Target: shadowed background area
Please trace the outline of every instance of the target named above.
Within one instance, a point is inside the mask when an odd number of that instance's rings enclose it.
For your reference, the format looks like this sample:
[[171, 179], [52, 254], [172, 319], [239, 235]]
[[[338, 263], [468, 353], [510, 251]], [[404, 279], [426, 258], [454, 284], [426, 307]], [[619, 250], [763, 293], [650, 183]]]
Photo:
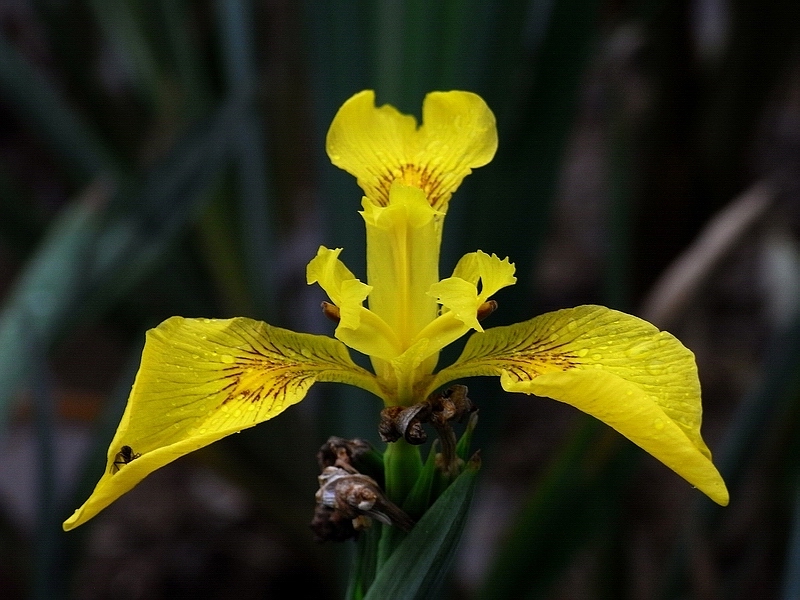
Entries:
[[195, 598], [341, 597], [351, 544], [314, 544], [309, 529], [316, 486], [316, 451], [329, 435], [365, 437], [377, 444], [378, 399], [325, 383], [280, 417], [167, 466], [82, 528], [65, 535], [60, 524], [87, 497], [104, 467], [106, 449], [122, 413], [147, 330], [170, 316], [253, 317], [300, 331], [332, 333], [318, 306], [324, 292], [305, 285], [305, 266], [320, 244], [344, 248], [344, 262], [364, 278], [360, 191], [351, 177], [331, 166], [324, 152], [325, 132], [337, 108], [356, 91], [375, 88], [378, 101], [417, 115], [428, 90], [466, 89], [482, 95], [497, 116], [500, 144], [495, 160], [469, 177], [450, 202], [441, 273], [450, 273], [458, 256], [479, 248], [516, 262], [518, 284], [501, 292], [487, 326], [511, 323], [557, 308], [595, 302], [636, 314], [675, 334], [696, 354], [704, 391], [704, 436], [731, 491], [731, 506], [718, 508], [673, 473], [597, 421], [550, 400], [505, 394], [494, 379], [467, 381], [482, 418], [476, 436], [485, 460], [470, 520], [448, 588], [451, 598], [783, 598], [800, 598], [800, 113], [800, 3], [747, 0], [534, 1], [266, 0], [10, 0], [0, 7], [0, 598]]

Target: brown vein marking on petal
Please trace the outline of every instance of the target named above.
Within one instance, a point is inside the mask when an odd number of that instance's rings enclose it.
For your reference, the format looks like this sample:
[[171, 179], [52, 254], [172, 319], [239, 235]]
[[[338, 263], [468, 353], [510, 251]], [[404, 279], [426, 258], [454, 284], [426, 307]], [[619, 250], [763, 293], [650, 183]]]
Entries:
[[225, 395], [222, 405], [234, 402], [255, 403], [266, 400], [270, 402], [270, 406], [282, 406], [287, 395], [309, 383], [313, 383], [320, 370], [312, 367], [304, 368], [303, 363], [309, 360], [301, 354], [294, 356], [288, 356], [277, 346], [263, 344], [243, 337], [246, 347], [238, 349], [233, 363], [224, 369], [224, 378], [228, 381], [221, 390]]
[[226, 395], [221, 404], [226, 404], [234, 402], [248, 403], [255, 403], [267, 400], [272, 405], [280, 406], [284, 404], [285, 397], [295, 389], [302, 387], [307, 380], [316, 378], [312, 371], [305, 371], [295, 365], [290, 366], [283, 362], [263, 355], [259, 358], [249, 357], [240, 357], [235, 364], [225, 370], [225, 378], [229, 380], [228, 384], [224, 386], [223, 391]]
[[555, 344], [545, 341], [537, 344], [514, 351], [513, 349], [503, 356], [502, 362], [498, 365], [519, 381], [529, 381], [545, 372], [552, 371], [554, 367], [559, 370], [566, 371], [578, 367], [580, 363], [577, 355], [572, 352], [562, 352], [558, 351], [569, 342]]
[[386, 207], [389, 203], [389, 192], [391, 185], [394, 181], [400, 181], [407, 185], [413, 186], [423, 190], [430, 205], [435, 209], [439, 210], [449, 199], [451, 192], [441, 190], [442, 184], [441, 174], [425, 166], [409, 163], [390, 170], [388, 169], [380, 175], [376, 191], [376, 200], [379, 205]]

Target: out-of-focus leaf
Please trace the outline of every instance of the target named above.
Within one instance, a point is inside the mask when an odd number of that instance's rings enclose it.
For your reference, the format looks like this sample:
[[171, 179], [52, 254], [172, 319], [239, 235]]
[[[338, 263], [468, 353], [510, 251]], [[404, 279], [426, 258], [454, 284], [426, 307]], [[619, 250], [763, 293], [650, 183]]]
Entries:
[[81, 200], [74, 203], [63, 211], [10, 294], [0, 315], [0, 432], [4, 431], [14, 395], [22, 382], [29, 374], [29, 365], [33, 359], [32, 352], [35, 347], [47, 348], [52, 344], [63, 323], [70, 317], [69, 312], [85, 282], [85, 274], [99, 227], [99, 203], [89, 200], [89, 196], [103, 195], [102, 191], [92, 190]]
[[36, 499], [37, 505], [35, 542], [36, 548], [32, 598], [46, 600], [64, 595], [63, 583], [64, 578], [60, 576], [58, 559], [60, 552], [58, 525], [58, 514], [56, 510], [55, 420], [56, 404], [48, 366], [44, 354], [39, 352], [40, 348], [33, 348], [33, 359], [37, 374], [33, 387], [33, 399], [37, 448], [36, 457], [38, 481]]
[[[796, 315], [793, 323], [777, 334], [771, 342], [765, 355], [759, 379], [745, 395], [738, 406], [715, 459], [721, 473], [727, 484], [733, 503], [742, 487], [744, 478], [755, 454], [754, 449], [759, 448], [764, 444], [765, 432], [771, 432], [779, 427], [775, 424], [785, 422], [800, 392], [800, 371], [797, 367], [800, 362], [800, 315]], [[670, 598], [680, 595], [689, 584], [690, 554], [685, 551], [691, 537], [712, 536], [719, 526], [725, 510], [706, 499], [698, 499], [685, 523], [681, 541], [677, 544], [666, 573], [661, 597]]]
[[112, 177], [117, 167], [111, 152], [104, 146], [74, 112], [70, 109], [50, 83], [36, 71], [20, 53], [0, 33], [0, 92], [17, 115], [63, 160], [76, 172], [76, 179], [83, 180], [98, 173]]
[[[585, 70], [596, 38], [600, 3], [596, 0], [556, 0], [525, 4], [520, 15], [517, 4], [511, 14], [518, 22], [510, 23], [506, 14], [500, 14], [500, 26], [517, 35], [509, 41], [499, 34], [494, 51], [507, 63], [492, 62], [488, 70], [493, 89], [487, 90], [486, 98], [498, 118], [499, 146], [495, 162], [487, 167], [483, 177], [474, 177], [471, 183], [478, 189], [468, 215], [468, 227], [473, 245], [513, 259], [520, 274], [533, 273], [533, 262], [547, 228], [551, 205], [554, 197], [567, 138], [573, 126]], [[509, 322], [530, 318], [528, 301], [505, 304], [499, 317]], [[516, 218], [524, 219], [524, 234], [508, 220]], [[529, 291], [521, 284], [509, 295], [519, 295]], [[515, 41], [515, 54], [505, 48]]]
[[164, 108], [165, 93], [167, 89], [159, 62], [154, 54], [152, 46], [143, 30], [142, 21], [143, 14], [137, 14], [137, 9], [143, 10], [147, 3], [129, 2], [125, 0], [90, 0], [89, 4], [95, 13], [95, 18], [121, 60], [122, 66], [130, 69], [130, 76], [143, 98], [153, 106]]
[[381, 599], [405, 600], [433, 598], [447, 573], [465, 525], [480, 464], [478, 459], [472, 459], [465, 470], [437, 500], [425, 514], [377, 573], [374, 581], [364, 600], [377, 600]]
[[793, 501], [793, 508], [791, 530], [784, 569], [783, 582], [780, 599], [783, 600], [794, 600], [800, 597], [800, 486], [796, 485]]
[[590, 417], [582, 417], [582, 421], [574, 434], [554, 460], [549, 470], [536, 485], [516, 520], [510, 525], [508, 538], [498, 551], [491, 569], [479, 594], [479, 598], [548, 598], [551, 592], [551, 587], [575, 553], [604, 528], [611, 525], [616, 500], [630, 473], [630, 463], [637, 451], [634, 446]]
[[251, 4], [248, 0], [217, 0], [217, 5], [222, 41], [222, 46], [226, 76], [232, 95], [244, 99], [244, 110], [234, 132], [232, 153], [237, 173], [240, 191], [239, 198], [244, 261], [257, 316], [268, 319], [274, 315], [275, 304], [273, 286], [275, 273], [269, 268], [275, 263], [264, 258], [273, 255], [272, 229], [269, 213], [272, 202], [269, 192], [269, 185], [265, 173], [268, 165], [262, 120], [256, 110], [254, 93], [257, 86], [258, 75], [255, 63], [255, 49], [252, 31], [253, 24]]
[[48, 236], [25, 269], [0, 313], [0, 433], [4, 428], [16, 393], [29, 375], [32, 339], [46, 352], [78, 317], [94, 316], [157, 264], [165, 249], [196, 216], [207, 189], [225, 163], [232, 120], [238, 113], [237, 106], [233, 104], [223, 106], [196, 131], [179, 142], [169, 156], [149, 173], [140, 186], [112, 202], [106, 202], [107, 191], [89, 191], [85, 199], [69, 206], [56, 220]]

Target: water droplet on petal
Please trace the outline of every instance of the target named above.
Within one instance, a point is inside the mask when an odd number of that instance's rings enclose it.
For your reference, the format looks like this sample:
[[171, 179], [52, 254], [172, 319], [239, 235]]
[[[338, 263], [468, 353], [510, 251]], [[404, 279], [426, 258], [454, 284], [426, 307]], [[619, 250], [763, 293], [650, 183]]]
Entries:
[[660, 418], [656, 418], [653, 423], [654, 428], [659, 431], [663, 430], [665, 425], [663, 420]]
[[220, 358], [223, 363], [231, 364], [235, 361], [234, 357], [228, 354], [222, 354]]
[[648, 363], [647, 367], [647, 371], [652, 375], [659, 375], [663, 373], [663, 362], [655, 360], [657, 361], [652, 361]]
[[574, 331], [577, 327], [577, 323], [574, 321], [569, 321], [567, 326], [569, 331]]
[[584, 357], [588, 354], [589, 350], [586, 348], [580, 348], [582, 349], [578, 350], [577, 355], [580, 357]]
[[592, 355], [591, 359], [595, 361], [599, 361], [602, 359], [602, 355], [598, 353], [596, 353]]

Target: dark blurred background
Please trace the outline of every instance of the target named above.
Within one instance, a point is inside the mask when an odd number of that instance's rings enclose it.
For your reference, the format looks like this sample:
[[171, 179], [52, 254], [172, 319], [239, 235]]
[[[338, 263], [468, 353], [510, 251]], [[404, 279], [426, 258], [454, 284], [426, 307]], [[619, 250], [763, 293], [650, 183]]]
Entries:
[[600, 303], [641, 316], [674, 333], [696, 353], [704, 392], [704, 435], [731, 490], [731, 506], [722, 509], [604, 425], [550, 400], [504, 394], [494, 379], [469, 381], [472, 399], [482, 408], [478, 439], [485, 462], [470, 521], [449, 586], [451, 598], [797, 599], [800, 595], [800, 200], [800, 3], [761, 0], [519, 1], [329, 0], [0, 0], [0, 598], [261, 598], [294, 596], [341, 597], [352, 545], [315, 545], [308, 529], [316, 485], [315, 451], [330, 434], [375, 440], [379, 401], [327, 383], [280, 417], [165, 467], [82, 528], [64, 535], [60, 524], [88, 495], [104, 468], [105, 453], [127, 398], [146, 330], [169, 316], [250, 316], [302, 331], [332, 333], [318, 308], [323, 292], [305, 285], [305, 265], [320, 243], [344, 249], [343, 260], [363, 278], [364, 244], [359, 191], [352, 177], [330, 166], [324, 151], [324, 134], [338, 106], [359, 89], [375, 88], [379, 101], [418, 115], [426, 91], [464, 88], [482, 94], [497, 115], [501, 147], [494, 161], [468, 178], [450, 204], [441, 272], [447, 275], [461, 254], [479, 248], [515, 261], [519, 282], [499, 295], [500, 308], [486, 325], [505, 324], [580, 303]]

